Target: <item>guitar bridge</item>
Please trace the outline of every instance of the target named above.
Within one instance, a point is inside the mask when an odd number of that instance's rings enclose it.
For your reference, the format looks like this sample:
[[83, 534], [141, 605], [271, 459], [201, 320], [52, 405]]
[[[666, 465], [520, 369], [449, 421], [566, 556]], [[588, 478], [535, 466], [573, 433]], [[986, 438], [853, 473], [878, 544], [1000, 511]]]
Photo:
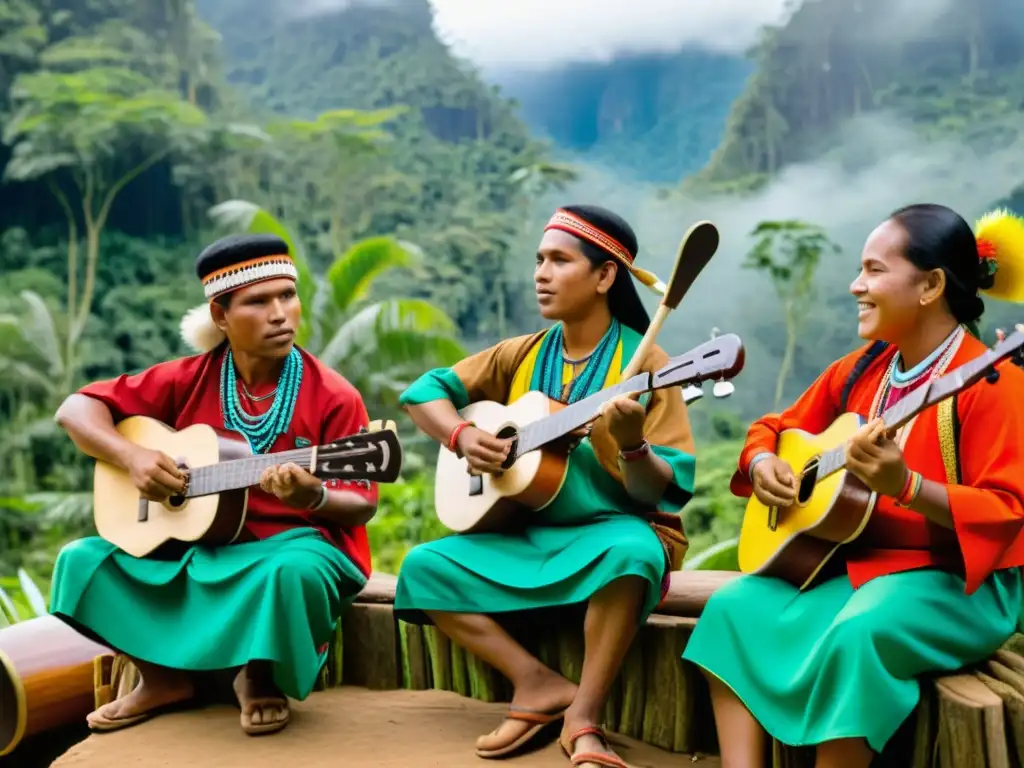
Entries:
[[140, 495], [138, 506], [138, 513], [137, 518], [138, 522], [148, 522], [148, 507], [149, 501]]
[[481, 475], [470, 475], [469, 480], [469, 496], [480, 496], [483, 492], [483, 483]]
[[778, 525], [779, 515], [778, 507], [773, 506], [769, 509], [768, 520], [768, 527], [772, 532], [776, 531]]

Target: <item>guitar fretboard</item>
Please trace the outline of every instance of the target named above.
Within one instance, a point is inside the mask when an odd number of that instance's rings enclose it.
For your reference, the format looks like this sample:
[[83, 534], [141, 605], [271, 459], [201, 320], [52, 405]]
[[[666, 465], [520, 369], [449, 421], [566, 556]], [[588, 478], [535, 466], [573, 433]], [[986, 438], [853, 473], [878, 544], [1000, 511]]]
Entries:
[[641, 373], [625, 381], [602, 390], [561, 410], [535, 422], [530, 423], [520, 430], [516, 456], [524, 455], [566, 435], [592, 420], [597, 413], [601, 405], [617, 396], [639, 391], [646, 391], [651, 388], [653, 377], [651, 373]]
[[249, 487], [257, 484], [264, 470], [271, 466], [288, 462], [292, 462], [308, 470], [312, 456], [312, 448], [305, 448], [237, 459], [209, 466], [198, 467], [190, 471], [189, 487], [186, 496], [191, 497], [209, 495]]

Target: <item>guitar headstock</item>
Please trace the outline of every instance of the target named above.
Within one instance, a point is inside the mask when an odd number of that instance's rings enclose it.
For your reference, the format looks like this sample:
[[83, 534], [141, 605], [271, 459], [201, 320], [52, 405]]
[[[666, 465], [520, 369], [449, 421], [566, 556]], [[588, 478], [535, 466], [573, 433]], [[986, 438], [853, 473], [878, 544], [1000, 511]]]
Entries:
[[998, 371], [993, 377], [994, 365], [1007, 358], [1012, 358], [1017, 365], [1024, 365], [1024, 325], [1017, 325], [1015, 332], [1001, 339], [991, 348], [978, 357], [962, 365], [932, 382], [927, 391], [926, 404], [932, 405], [972, 385], [984, 377], [994, 382], [998, 376]]
[[697, 385], [708, 380], [725, 380], [733, 378], [742, 371], [745, 361], [745, 352], [743, 344], [736, 334], [726, 334], [712, 339], [681, 355], [671, 358], [667, 364], [652, 375], [652, 387], [658, 389], [673, 386]]
[[314, 473], [318, 478], [385, 483], [395, 482], [398, 478], [403, 464], [402, 447], [392, 421], [384, 429], [366, 430], [318, 447], [316, 451], [316, 463]]

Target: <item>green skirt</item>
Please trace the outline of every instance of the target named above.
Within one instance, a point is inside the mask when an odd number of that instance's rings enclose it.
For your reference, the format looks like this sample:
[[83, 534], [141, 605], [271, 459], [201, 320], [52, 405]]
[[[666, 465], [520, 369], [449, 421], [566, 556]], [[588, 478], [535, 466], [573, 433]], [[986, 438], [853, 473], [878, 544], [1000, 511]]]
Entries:
[[612, 581], [625, 576], [638, 576], [648, 583], [639, 621], [643, 621], [660, 601], [662, 580], [667, 566], [665, 550], [650, 524], [638, 515], [625, 511], [632, 502], [623, 487], [602, 469], [588, 440], [584, 440], [573, 452], [561, 490], [548, 506], [537, 512], [523, 511], [533, 525], [522, 531], [453, 535], [412, 548], [401, 564], [395, 599], [396, 615], [411, 623], [428, 623], [423, 611], [496, 614], [580, 604]]
[[52, 584], [51, 613], [90, 633], [110, 647], [142, 661], [178, 670], [201, 671], [236, 668], [254, 660], [272, 661], [274, 681], [286, 696], [301, 700], [310, 694], [327, 655], [318, 650], [331, 639], [338, 617], [366, 583], [366, 578], [344, 554], [313, 529], [293, 529], [264, 540], [214, 548], [193, 546], [175, 560], [133, 558], [99, 537], [83, 538], [64, 547], [57, 560]]
[[682, 656], [705, 669], [729, 686], [774, 739], [791, 746], [807, 746], [844, 738], [862, 737], [879, 753], [920, 700], [920, 675], [953, 671], [988, 657], [1010, 637], [1016, 628], [1024, 591], [1020, 569], [995, 572], [973, 595], [964, 594], [964, 578], [933, 570], [919, 570], [879, 577], [854, 590], [845, 574], [803, 593], [781, 580], [752, 576], [741, 577], [713, 593]]

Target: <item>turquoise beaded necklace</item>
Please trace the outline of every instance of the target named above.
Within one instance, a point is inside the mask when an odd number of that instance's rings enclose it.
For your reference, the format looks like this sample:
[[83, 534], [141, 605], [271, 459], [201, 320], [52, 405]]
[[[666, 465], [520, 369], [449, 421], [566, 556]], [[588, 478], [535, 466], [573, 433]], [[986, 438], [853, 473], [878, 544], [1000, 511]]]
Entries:
[[247, 413], [239, 402], [236, 372], [231, 351], [227, 350], [223, 358], [220, 381], [220, 402], [225, 428], [244, 434], [254, 454], [265, 453], [273, 444], [279, 435], [287, 432], [292, 420], [301, 383], [304, 365], [300, 352], [294, 346], [285, 361], [278, 383], [277, 393], [271, 406], [264, 414], [257, 416]]
[[[562, 381], [564, 359], [562, 327], [560, 323], [552, 327], [542, 340], [536, 365], [531, 382], [531, 390], [541, 391], [551, 399], [562, 402], [564, 387]], [[620, 322], [613, 318], [607, 331], [591, 354], [584, 370], [571, 384], [566, 404], [572, 404], [602, 389], [604, 379], [613, 358], [620, 336]]]

